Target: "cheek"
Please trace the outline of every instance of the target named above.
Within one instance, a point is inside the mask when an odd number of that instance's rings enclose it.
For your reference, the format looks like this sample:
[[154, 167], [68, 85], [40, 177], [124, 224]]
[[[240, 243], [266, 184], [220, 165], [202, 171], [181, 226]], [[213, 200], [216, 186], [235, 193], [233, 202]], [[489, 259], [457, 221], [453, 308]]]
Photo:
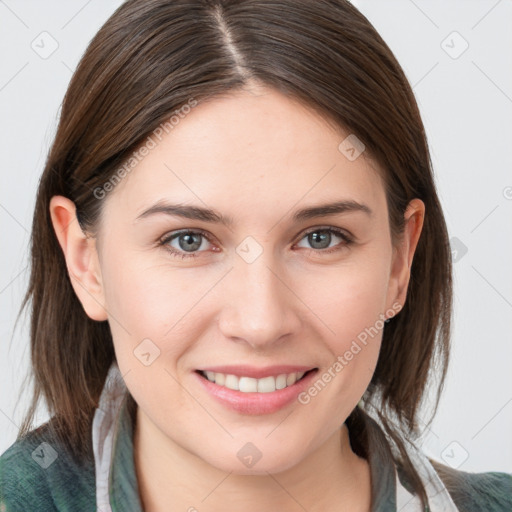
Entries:
[[174, 325], [178, 329], [179, 321], [190, 309], [192, 305], [197, 303], [205, 292], [206, 283], [203, 287], [204, 280], [196, 274], [188, 274], [182, 270], [166, 268], [166, 264], [161, 262], [155, 265], [148, 264], [149, 257], [126, 257], [120, 265], [113, 259], [105, 262], [106, 276], [104, 283], [106, 304], [109, 314], [125, 326], [127, 331], [150, 337], [153, 336], [157, 339], [161, 339]]
[[330, 304], [318, 298], [318, 303], [322, 302], [324, 306], [322, 318], [332, 331], [324, 337], [322, 349], [327, 348], [329, 356], [324, 358], [322, 367], [309, 387], [298, 397], [299, 403], [303, 405], [308, 412], [308, 417], [317, 419], [316, 424], [326, 435], [345, 420], [364, 394], [374, 374], [380, 351], [384, 322], [381, 318], [384, 287], [378, 280], [361, 281], [360, 277], [356, 280], [348, 279], [339, 283], [344, 285], [340, 291], [333, 292], [337, 297]]
[[[356, 263], [338, 268], [335, 273], [331, 269], [323, 275], [316, 273], [315, 286], [304, 287], [302, 293], [308, 297], [307, 305], [320, 320], [323, 326], [320, 330], [325, 334], [323, 341], [329, 353], [329, 357], [324, 362], [324, 369], [318, 376], [313, 395], [321, 392], [324, 398], [315, 403], [314, 408], [332, 407], [336, 417], [343, 417], [358, 401], [366, 389], [373, 375], [379, 354], [384, 324], [389, 277], [388, 262], [385, 258], [379, 257], [376, 251], [374, 256], [363, 257]], [[311, 396], [305, 396], [305, 403], [309, 400], [317, 401]]]
[[172, 289], [165, 280], [156, 279], [155, 272], [148, 272], [142, 259], [131, 256], [116, 259], [116, 254], [113, 250], [105, 260], [102, 270], [105, 299], [117, 360], [123, 372], [134, 369], [138, 372], [147, 360], [154, 361], [150, 368], [154, 368], [164, 349], [161, 342], [164, 333], [170, 330], [181, 307], [179, 298], [181, 294]]
[[[179, 363], [200, 336], [201, 331], [208, 322], [204, 305], [208, 303], [205, 296], [222, 274], [197, 268], [185, 269], [172, 268], [161, 259], [155, 264], [147, 254], [133, 253], [120, 261], [113, 250], [104, 263], [105, 273], [104, 286], [106, 303], [117, 361], [123, 374], [130, 372], [130, 380], [137, 389], [133, 389], [133, 394], [154, 388], [156, 382], [163, 384], [168, 393], [178, 392], [168, 372], [176, 374]], [[144, 396], [138, 396], [142, 401]]]
[[[193, 304], [198, 302], [203, 291], [190, 285], [191, 279], [177, 279], [178, 273], [170, 271], [163, 265], [149, 266], [146, 257], [125, 257], [120, 265], [113, 251], [104, 264], [105, 272], [104, 286], [106, 303], [117, 362], [131, 394], [143, 409], [152, 411], [164, 418], [170, 417], [175, 410], [185, 411], [193, 406], [182, 391], [180, 385], [172, 376], [176, 374], [175, 364], [187, 350], [194, 337], [195, 321], [194, 310], [190, 311]], [[173, 397], [172, 404], [164, 400], [169, 396]]]
[[382, 315], [386, 309], [389, 274], [387, 262], [374, 258], [369, 259], [365, 258], [366, 261], [340, 267], [334, 271], [331, 269], [323, 274], [316, 274], [314, 285], [309, 282], [303, 289], [302, 296], [307, 297], [307, 305], [311, 310], [327, 327], [332, 336], [332, 349], [338, 352], [346, 350], [347, 343], [358, 337], [360, 333], [375, 326], [382, 327]]

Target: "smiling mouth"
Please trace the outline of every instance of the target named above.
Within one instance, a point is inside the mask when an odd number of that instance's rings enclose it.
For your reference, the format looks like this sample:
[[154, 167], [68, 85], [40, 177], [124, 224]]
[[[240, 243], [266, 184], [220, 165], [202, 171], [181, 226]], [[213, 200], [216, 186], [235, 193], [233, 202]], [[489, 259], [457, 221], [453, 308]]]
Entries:
[[256, 379], [251, 377], [241, 376], [210, 371], [195, 370], [200, 375], [205, 379], [219, 386], [245, 393], [269, 393], [292, 386], [297, 382], [303, 379], [312, 372], [316, 372], [319, 368], [314, 368], [308, 371], [304, 372], [281, 373], [283, 374]]

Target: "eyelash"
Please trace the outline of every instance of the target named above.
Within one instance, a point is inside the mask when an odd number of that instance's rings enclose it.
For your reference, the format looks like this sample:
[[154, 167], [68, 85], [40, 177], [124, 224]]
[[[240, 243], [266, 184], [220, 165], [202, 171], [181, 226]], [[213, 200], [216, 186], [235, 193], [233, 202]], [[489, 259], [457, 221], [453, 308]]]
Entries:
[[[334, 234], [343, 240], [344, 242], [328, 249], [306, 249], [309, 253], [313, 252], [317, 254], [330, 254], [338, 251], [352, 244], [354, 240], [346, 232], [334, 227], [315, 227], [302, 234], [297, 243], [301, 241], [311, 233], [320, 232], [328, 232]], [[212, 243], [209, 234], [199, 229], [189, 229], [175, 232], [159, 240], [158, 245], [163, 247], [167, 251], [174, 257], [184, 259], [200, 257], [198, 253], [188, 253], [171, 248], [168, 244], [174, 239], [184, 234], [198, 234], [204, 237], [208, 242]]]

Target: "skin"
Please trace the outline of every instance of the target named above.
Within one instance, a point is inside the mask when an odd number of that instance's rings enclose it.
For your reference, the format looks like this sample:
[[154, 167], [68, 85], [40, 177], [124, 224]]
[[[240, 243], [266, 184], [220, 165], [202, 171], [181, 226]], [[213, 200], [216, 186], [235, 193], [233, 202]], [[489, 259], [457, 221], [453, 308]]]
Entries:
[[[138, 406], [134, 444], [136, 468], [144, 510], [252, 511], [271, 510], [303, 511], [370, 511], [370, 466], [351, 450], [345, 420], [361, 398], [375, 370], [381, 342], [381, 331], [306, 405], [296, 402], [272, 414], [246, 415], [230, 410], [213, 400], [199, 384], [193, 370], [205, 365], [246, 364], [261, 367], [273, 364], [302, 364], [319, 368], [319, 376], [350, 348], [352, 341], [396, 305], [405, 302], [412, 260], [423, 223], [424, 203], [415, 198], [406, 210], [404, 238], [392, 245], [384, 187], [376, 166], [363, 154], [352, 162], [337, 148], [349, 133], [334, 127], [316, 113], [276, 91], [253, 85], [251, 90], [240, 91], [194, 107], [105, 199], [97, 238], [84, 236], [76, 221], [74, 203], [61, 196], [52, 197], [50, 211], [76, 293], [90, 319], [110, 322], [118, 365]], [[233, 227], [161, 214], [135, 220], [140, 213], [161, 199], [212, 208], [234, 219]], [[181, 229], [205, 230], [211, 239], [202, 238], [195, 258], [181, 259], [156, 244], [163, 236]], [[297, 209], [338, 200], [352, 200], [369, 206], [372, 215], [357, 210], [293, 223], [292, 216]], [[338, 228], [351, 234], [354, 241], [348, 245], [334, 233], [320, 249], [304, 232], [314, 228]], [[134, 354], [135, 348], [147, 337], [160, 349], [160, 355], [147, 367]], [[263, 253], [249, 264], [235, 250], [248, 235], [259, 244]], [[253, 443], [263, 455], [251, 469], [244, 466], [236, 454], [247, 442]], [[167, 244], [188, 255], [177, 238]], [[327, 255], [323, 247], [340, 249]]]

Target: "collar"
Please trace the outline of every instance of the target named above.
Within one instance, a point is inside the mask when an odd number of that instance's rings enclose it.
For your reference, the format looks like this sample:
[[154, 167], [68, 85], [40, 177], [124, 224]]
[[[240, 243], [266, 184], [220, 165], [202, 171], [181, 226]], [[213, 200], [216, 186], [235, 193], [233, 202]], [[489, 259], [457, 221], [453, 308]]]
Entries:
[[[95, 480], [97, 509], [103, 512], [123, 512], [127, 510], [134, 512], [143, 512], [139, 494], [134, 462], [133, 441], [134, 425], [127, 406], [128, 390], [115, 361], [110, 368], [93, 420], [92, 431], [93, 448], [95, 464]], [[390, 437], [386, 435], [377, 417], [373, 418], [365, 413], [365, 426], [373, 435], [368, 436], [368, 460], [370, 467], [372, 486], [372, 512], [458, 512], [447, 490], [426, 456], [412, 445], [406, 445], [406, 450], [421, 478], [426, 490], [430, 508], [423, 511], [418, 497], [410, 493], [393, 460], [393, 454], [398, 454], [398, 449]]]

